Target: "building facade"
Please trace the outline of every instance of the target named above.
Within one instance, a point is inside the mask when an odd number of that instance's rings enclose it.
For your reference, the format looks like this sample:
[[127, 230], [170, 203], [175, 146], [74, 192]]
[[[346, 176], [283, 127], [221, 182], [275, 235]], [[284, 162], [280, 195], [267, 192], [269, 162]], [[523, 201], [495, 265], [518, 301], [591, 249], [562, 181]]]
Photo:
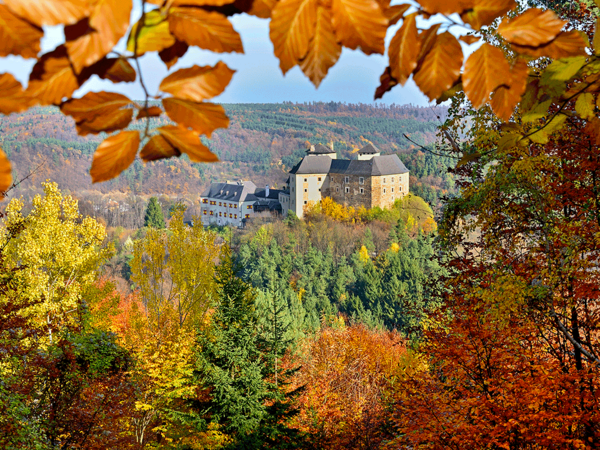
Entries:
[[324, 197], [330, 197], [336, 202], [346, 206], [371, 208], [376, 207], [386, 208], [392, 206], [396, 200], [405, 196], [409, 191], [409, 172], [397, 155], [382, 155], [375, 146], [369, 144], [358, 151], [358, 160], [339, 160], [333, 149], [320, 145], [313, 147], [307, 154], [290, 172], [289, 191], [279, 196], [284, 217], [290, 209], [300, 218], [304, 216], [304, 208], [310, 204], [318, 202]]

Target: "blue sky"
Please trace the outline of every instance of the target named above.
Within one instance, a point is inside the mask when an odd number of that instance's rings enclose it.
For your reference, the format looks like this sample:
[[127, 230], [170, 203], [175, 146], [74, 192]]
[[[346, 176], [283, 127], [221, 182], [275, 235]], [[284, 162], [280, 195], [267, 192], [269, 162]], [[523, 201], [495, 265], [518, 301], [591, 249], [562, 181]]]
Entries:
[[[352, 103], [373, 103], [373, 94], [379, 83], [379, 77], [386, 65], [386, 58], [380, 55], [365, 56], [362, 52], [344, 49], [340, 59], [317, 90], [296, 66], [283, 77], [269, 39], [268, 20], [238, 14], [231, 19], [235, 28], [242, 36], [245, 54], [218, 54], [193, 48], [176, 65], [174, 69], [195, 65], [213, 65], [220, 59], [237, 71], [232, 81], [224, 93], [214, 100], [218, 102], [229, 103], [247, 102], [266, 103], [289, 101], [295, 102], [316, 101], [336, 101]], [[411, 104], [424, 106], [428, 104], [426, 97], [422, 95], [411, 80], [403, 87], [398, 86], [378, 101], [387, 104]], [[80, 96], [89, 91], [107, 90], [120, 92], [134, 99], [142, 99], [142, 91], [138, 83], [132, 83], [116, 85], [93, 76], [75, 95]], [[142, 57], [142, 68], [151, 93], [156, 93], [159, 82], [168, 72], [155, 52]], [[14, 57], [0, 58], [0, 72], [10, 72], [25, 84], [34, 61]], [[46, 36], [42, 42], [42, 51], [49, 51], [64, 41], [61, 27], [46, 28]], [[387, 34], [390, 40], [395, 28]]]

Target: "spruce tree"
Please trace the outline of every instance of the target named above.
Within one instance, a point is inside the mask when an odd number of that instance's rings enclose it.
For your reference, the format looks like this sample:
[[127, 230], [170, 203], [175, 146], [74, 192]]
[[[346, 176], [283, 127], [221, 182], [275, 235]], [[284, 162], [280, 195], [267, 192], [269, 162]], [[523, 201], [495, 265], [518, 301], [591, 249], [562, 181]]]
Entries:
[[159, 229], [165, 229], [166, 225], [163, 214], [162, 209], [156, 197], [151, 197], [146, 210], [144, 221], [144, 226]]

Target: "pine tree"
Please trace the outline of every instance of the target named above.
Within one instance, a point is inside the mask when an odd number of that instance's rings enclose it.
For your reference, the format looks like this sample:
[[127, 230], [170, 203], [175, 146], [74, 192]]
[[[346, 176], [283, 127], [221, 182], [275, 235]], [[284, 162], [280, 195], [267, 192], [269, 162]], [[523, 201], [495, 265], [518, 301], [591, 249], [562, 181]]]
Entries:
[[163, 214], [162, 209], [156, 197], [151, 197], [146, 210], [144, 221], [144, 226], [159, 229], [165, 229], [166, 225]]

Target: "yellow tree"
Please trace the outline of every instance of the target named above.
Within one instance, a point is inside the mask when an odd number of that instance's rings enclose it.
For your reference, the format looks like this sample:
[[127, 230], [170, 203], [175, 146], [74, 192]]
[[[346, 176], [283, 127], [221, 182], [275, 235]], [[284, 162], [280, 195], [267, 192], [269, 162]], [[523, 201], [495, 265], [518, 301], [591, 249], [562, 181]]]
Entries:
[[111, 248], [100, 248], [106, 236], [104, 226], [89, 217], [84, 218], [79, 214], [77, 201], [70, 196], [63, 196], [56, 183], [43, 183], [44, 189], [44, 196], [38, 195], [33, 199], [33, 208], [27, 215], [23, 214], [24, 202], [19, 199], [12, 200], [7, 207], [3, 225], [0, 229], [0, 246], [4, 248], [5, 262], [7, 269], [20, 269], [14, 274], [19, 287], [20, 300], [34, 302], [36, 305], [25, 308], [24, 313], [38, 325], [46, 323], [52, 340], [50, 326], [57, 327], [77, 320], [78, 307], [85, 291], [96, 279], [100, 265], [111, 253]]

